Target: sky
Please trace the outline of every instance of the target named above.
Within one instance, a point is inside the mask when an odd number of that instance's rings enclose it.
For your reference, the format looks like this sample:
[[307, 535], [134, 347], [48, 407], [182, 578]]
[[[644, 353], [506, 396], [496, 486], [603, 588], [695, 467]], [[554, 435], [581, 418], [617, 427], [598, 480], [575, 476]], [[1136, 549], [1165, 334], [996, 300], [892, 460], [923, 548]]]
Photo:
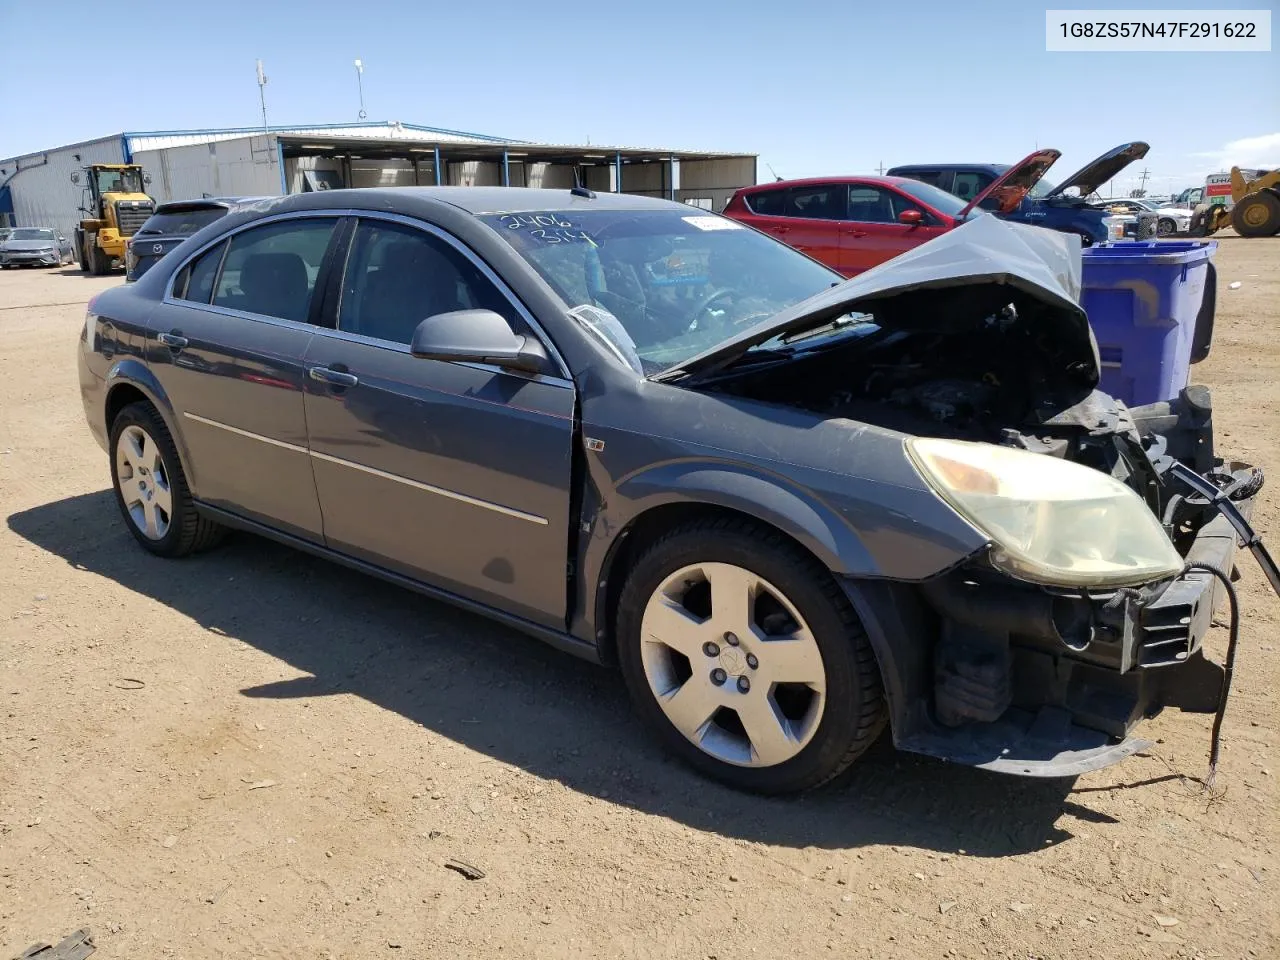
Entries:
[[[1280, 166], [1280, 52], [1258, 53], [1046, 53], [1044, 6], [1024, 2], [888, 2], [667, 0], [589, 5], [490, 0], [475, 4], [430, 2], [362, 4], [329, 0], [221, 0], [215, 3], [0, 0], [0, 158], [121, 132], [254, 125], [261, 121], [254, 60], [265, 61], [268, 120], [279, 124], [354, 122], [360, 108], [353, 59], [362, 59], [365, 109], [370, 120], [390, 120], [544, 142], [735, 151], [760, 154], [760, 179], [874, 172], [878, 166], [917, 162], [1013, 162], [1037, 148], [1055, 147], [1064, 153], [1047, 178], [1058, 180], [1118, 143], [1144, 139], [1152, 151], [1115, 181], [1116, 193], [1135, 187], [1142, 168], [1150, 171], [1149, 192], [1174, 192], [1228, 166]], [[1193, 6], [1272, 9], [1277, 0], [1200, 1]], [[1191, 4], [1130, 2], [1114, 8], [1191, 8]]]

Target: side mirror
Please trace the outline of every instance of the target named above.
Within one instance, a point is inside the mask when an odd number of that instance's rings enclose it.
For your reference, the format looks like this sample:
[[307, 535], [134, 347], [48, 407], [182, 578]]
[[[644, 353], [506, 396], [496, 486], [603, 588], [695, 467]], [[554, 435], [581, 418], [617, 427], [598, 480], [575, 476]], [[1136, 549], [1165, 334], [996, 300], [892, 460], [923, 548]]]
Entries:
[[923, 215], [920, 210], [912, 209], [908, 209], [901, 212], [897, 218], [899, 222], [911, 226], [920, 226], [923, 222]]
[[514, 333], [507, 320], [493, 310], [473, 309], [442, 313], [424, 319], [415, 329], [409, 350], [416, 357], [447, 361], [489, 363], [503, 368], [541, 374], [548, 369], [548, 358], [542, 346], [536, 339]]
[[148, 185], [152, 183], [152, 176], [148, 173], [144, 173], [143, 178], [143, 182]]
[[73, 184], [78, 184], [80, 181], [80, 174], [77, 172], [72, 172], [70, 175], [70, 179]]

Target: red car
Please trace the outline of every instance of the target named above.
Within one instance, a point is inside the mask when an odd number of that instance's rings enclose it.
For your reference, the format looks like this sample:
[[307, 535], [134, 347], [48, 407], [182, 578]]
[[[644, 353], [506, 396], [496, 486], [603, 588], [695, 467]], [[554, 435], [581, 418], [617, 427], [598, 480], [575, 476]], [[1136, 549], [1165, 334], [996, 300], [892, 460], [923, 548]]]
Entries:
[[734, 193], [723, 214], [773, 236], [847, 276], [856, 275], [954, 228], [973, 215], [985, 215], [986, 210], [1012, 211], [1059, 155], [1057, 150], [1040, 150], [1021, 160], [969, 202], [923, 182], [901, 177], [850, 176], [784, 181], [743, 188]]

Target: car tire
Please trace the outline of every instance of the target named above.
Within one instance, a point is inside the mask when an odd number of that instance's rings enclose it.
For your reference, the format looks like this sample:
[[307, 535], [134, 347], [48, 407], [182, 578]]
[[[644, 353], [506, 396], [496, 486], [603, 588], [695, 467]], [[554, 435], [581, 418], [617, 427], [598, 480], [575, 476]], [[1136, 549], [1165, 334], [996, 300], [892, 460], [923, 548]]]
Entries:
[[197, 512], [175, 446], [163, 420], [149, 403], [138, 402], [124, 407], [111, 424], [109, 444], [112, 482], [117, 504], [129, 530], [145, 549], [159, 556], [177, 558], [211, 547], [225, 534], [225, 528]]
[[1177, 232], [1177, 224], [1172, 218], [1160, 218], [1157, 223], [1156, 233], [1158, 237], [1167, 237], [1174, 236]]
[[[763, 794], [788, 794], [816, 787], [838, 776], [871, 746], [885, 725], [886, 713], [879, 667], [865, 632], [845, 594], [824, 565], [776, 531], [745, 518], [717, 517], [681, 525], [651, 544], [633, 563], [619, 600], [615, 629], [621, 670], [634, 706], [649, 729], [675, 754], [707, 776], [738, 789]], [[742, 607], [715, 604], [718, 589], [732, 598], [743, 596]], [[741, 636], [723, 628], [736, 622]]]

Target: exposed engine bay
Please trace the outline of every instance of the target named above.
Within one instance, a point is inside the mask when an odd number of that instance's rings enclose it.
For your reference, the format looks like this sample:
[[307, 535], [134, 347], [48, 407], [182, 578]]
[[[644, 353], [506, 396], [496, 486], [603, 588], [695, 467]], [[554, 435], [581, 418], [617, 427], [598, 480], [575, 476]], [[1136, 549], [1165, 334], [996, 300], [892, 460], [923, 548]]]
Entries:
[[1199, 528], [1195, 518], [1169, 505], [1175, 496], [1161, 481], [1172, 456], [1202, 474], [1214, 468], [1211, 406], [1207, 389], [1193, 387], [1172, 402], [1131, 409], [1097, 388], [1097, 362], [1044, 318], [1044, 306], [1031, 297], [999, 284], [914, 292], [868, 306], [869, 312], [824, 336], [802, 337], [790, 345], [794, 353], [777, 361], [764, 349], [754, 364], [749, 356], [709, 384], [710, 389], [879, 426], [912, 435], [991, 442], [1064, 459], [1105, 471], [1133, 487], [1174, 534], [1179, 527]]

